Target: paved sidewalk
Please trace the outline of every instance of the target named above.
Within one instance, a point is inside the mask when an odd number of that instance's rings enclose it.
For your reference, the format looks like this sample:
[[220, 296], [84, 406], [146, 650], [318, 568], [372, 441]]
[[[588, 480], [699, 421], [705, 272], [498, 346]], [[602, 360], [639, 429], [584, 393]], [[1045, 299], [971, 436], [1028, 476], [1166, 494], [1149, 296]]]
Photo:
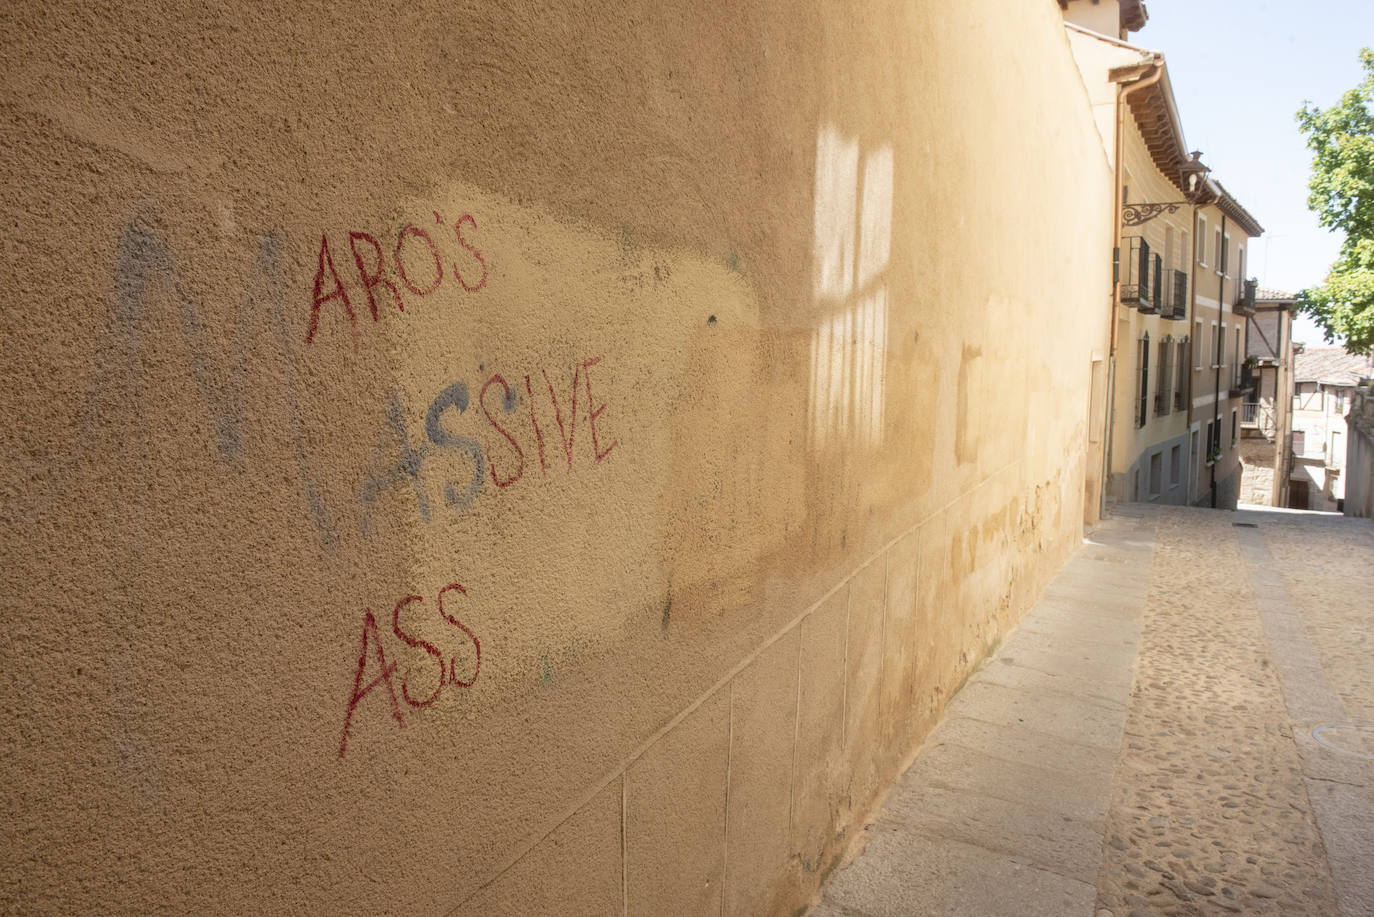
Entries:
[[1094, 530], [1049, 588], [1043, 600], [951, 703], [945, 721], [893, 789], [864, 835], [865, 849], [829, 881], [812, 917], [887, 917], [891, 915], [1077, 915], [1103, 917], [1228, 913], [1374, 915], [1374, 726], [1374, 529], [1365, 521], [1274, 513], [1236, 513], [1129, 505]]
[[812, 917], [844, 915], [1092, 915], [1114, 769], [1126, 719], [1148, 580], [1155, 512], [1105, 520], [1066, 564], [1037, 607], [949, 705], [945, 721], [888, 796], [875, 822], [868, 829], [863, 853], [831, 878]]

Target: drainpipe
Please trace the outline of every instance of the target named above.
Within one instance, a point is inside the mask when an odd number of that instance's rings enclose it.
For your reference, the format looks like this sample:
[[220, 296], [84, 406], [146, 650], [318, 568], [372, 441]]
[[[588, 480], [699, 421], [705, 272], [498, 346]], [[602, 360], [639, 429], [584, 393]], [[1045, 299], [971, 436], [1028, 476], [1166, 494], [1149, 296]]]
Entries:
[[[1223, 248], [1217, 267], [1221, 272], [1218, 278], [1218, 318], [1217, 351], [1213, 353], [1215, 364], [1214, 399], [1214, 433], [1220, 434], [1220, 416], [1219, 412], [1220, 392], [1220, 356], [1225, 351], [1225, 342], [1221, 324], [1221, 319], [1224, 314], [1224, 306], [1225, 270], [1229, 270], [1229, 253], [1225, 242], [1226, 214], [1223, 210], [1220, 230]], [[1217, 508], [1215, 459], [1211, 464], [1210, 480], [1211, 484], [1211, 508]], [[1219, 434], [1216, 440], [1221, 441]]]
[[1156, 56], [1150, 64], [1142, 65], [1149, 68], [1149, 74], [1127, 85], [1117, 82], [1114, 171], [1113, 220], [1112, 227], [1116, 269], [1110, 298], [1109, 335], [1110, 342], [1104, 425], [1105, 444], [1103, 477], [1104, 481], [1100, 498], [1100, 515], [1105, 509], [1107, 491], [1106, 482], [1110, 482], [1114, 441], [1112, 417], [1114, 411], [1116, 355], [1118, 346], [1117, 331], [1120, 287], [1118, 279], [1122, 263], [1121, 258], [1124, 161], [1125, 108], [1128, 96], [1160, 81], [1164, 72], [1163, 61]]
[[[1278, 344], [1274, 392], [1275, 418], [1277, 446], [1276, 451], [1277, 458], [1276, 479], [1273, 484], [1272, 506], [1287, 507], [1288, 465], [1291, 447], [1287, 444], [1283, 429], [1278, 423], [1281, 393], [1283, 389], [1281, 378], [1286, 367], [1284, 343], [1284, 321], [1283, 316], [1287, 310], [1287, 306], [1281, 306], [1277, 312]], [[1288, 422], [1287, 426], [1291, 429], [1291, 398], [1289, 398], [1284, 415]]]
[[[1190, 335], [1195, 326], [1194, 321], [1196, 316], [1198, 292], [1197, 285], [1197, 234], [1198, 220], [1197, 216], [1198, 204], [1194, 203], [1191, 209], [1191, 222], [1190, 231], [1187, 237], [1191, 242], [1192, 247], [1188, 254], [1189, 270], [1189, 307], [1187, 319]], [[1191, 443], [1191, 421], [1194, 414], [1193, 392], [1192, 387], [1193, 369], [1188, 367], [1186, 374], [1187, 380], [1185, 391], [1188, 434], [1187, 443]], [[1197, 479], [1197, 470], [1190, 467], [1188, 473], [1188, 492], [1185, 496], [1185, 503], [1191, 507]], [[1202, 341], [1193, 341], [1188, 355], [1195, 360], [1196, 349], [1201, 345]], [[1200, 178], [1200, 182], [1205, 182], [1205, 178]], [[1200, 185], [1199, 194], [1204, 189]], [[1191, 445], [1189, 460], [1191, 462]]]

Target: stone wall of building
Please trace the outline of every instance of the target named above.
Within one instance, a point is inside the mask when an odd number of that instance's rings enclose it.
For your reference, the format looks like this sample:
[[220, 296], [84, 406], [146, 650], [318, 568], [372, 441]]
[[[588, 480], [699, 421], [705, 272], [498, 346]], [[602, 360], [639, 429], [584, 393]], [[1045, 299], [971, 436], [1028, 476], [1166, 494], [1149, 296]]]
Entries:
[[1349, 433], [1345, 471], [1345, 492], [1343, 514], [1367, 518], [1374, 517], [1374, 383], [1367, 382], [1362, 386], [1354, 390], [1347, 419]]
[[0, 910], [38, 914], [789, 914], [804, 901], [969, 671], [1034, 601], [1081, 534], [1090, 371], [1106, 342], [1112, 181], [1055, 4], [873, 2], [856, 11], [825, 2], [493, 4], [331, 2], [266, 6], [145, 0], [98, 6], [67, 1], [6, 5], [0, 59], [8, 294], [0, 343], [6, 392], [0, 507], [6, 659]]

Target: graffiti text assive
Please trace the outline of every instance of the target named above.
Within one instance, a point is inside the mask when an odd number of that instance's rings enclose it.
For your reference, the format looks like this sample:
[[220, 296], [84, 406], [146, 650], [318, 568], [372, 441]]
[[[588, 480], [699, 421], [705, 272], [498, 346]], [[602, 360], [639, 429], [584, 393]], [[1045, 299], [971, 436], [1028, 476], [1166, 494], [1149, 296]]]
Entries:
[[[424, 440], [413, 441], [408, 431], [399, 397], [393, 395], [360, 496], [361, 534], [371, 535], [373, 507], [381, 494], [395, 487], [411, 489], [422, 520], [431, 521], [430, 501], [420, 476], [425, 462], [439, 450], [462, 456], [472, 464], [472, 476], [464, 483], [448, 481], [443, 488], [445, 502], [459, 512], [467, 508], [484, 487], [488, 477], [499, 488], [507, 488], [524, 478], [527, 464], [537, 458], [541, 475], [547, 475], [550, 461], [557, 461], [559, 449], [570, 470], [574, 464], [580, 394], [585, 392], [586, 441], [590, 439], [590, 456], [599, 464], [619, 445], [618, 439], [607, 443], [604, 430], [599, 435], [597, 423], [608, 407], [604, 402], [597, 407], [592, 386], [592, 369], [603, 360], [598, 356], [575, 362], [570, 387], [560, 400], [558, 387], [546, 368], [517, 378], [514, 385], [499, 373], [491, 375], [478, 390], [475, 407], [468, 384], [459, 380], [443, 388], [431, 402], [426, 413]], [[499, 447], [499, 455], [483, 448], [476, 438], [453, 430], [450, 415], [465, 415], [470, 407], [479, 411], [505, 445]], [[519, 401], [524, 401], [524, 410], [516, 414]]]

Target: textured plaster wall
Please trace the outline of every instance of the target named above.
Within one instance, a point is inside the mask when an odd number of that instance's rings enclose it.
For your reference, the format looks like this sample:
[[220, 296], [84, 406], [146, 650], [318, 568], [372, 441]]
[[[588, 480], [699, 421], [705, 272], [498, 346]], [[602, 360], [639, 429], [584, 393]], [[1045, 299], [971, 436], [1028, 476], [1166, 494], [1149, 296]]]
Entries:
[[5, 264], [3, 479], [3, 910], [10, 913], [259, 914], [787, 913], [804, 900], [970, 668], [1027, 607], [1079, 536], [1091, 351], [1104, 347], [1110, 178], [1053, 3], [826, 3], [575, 4], [301, 3], [288, 8], [144, 2], [114, 5], [14, 2], [0, 10]]
[[1352, 395], [1352, 401], [1348, 417], [1349, 435], [1347, 447], [1344, 514], [1368, 518], [1374, 515], [1374, 398], [1370, 398], [1374, 391], [1361, 392], [1357, 390]]

